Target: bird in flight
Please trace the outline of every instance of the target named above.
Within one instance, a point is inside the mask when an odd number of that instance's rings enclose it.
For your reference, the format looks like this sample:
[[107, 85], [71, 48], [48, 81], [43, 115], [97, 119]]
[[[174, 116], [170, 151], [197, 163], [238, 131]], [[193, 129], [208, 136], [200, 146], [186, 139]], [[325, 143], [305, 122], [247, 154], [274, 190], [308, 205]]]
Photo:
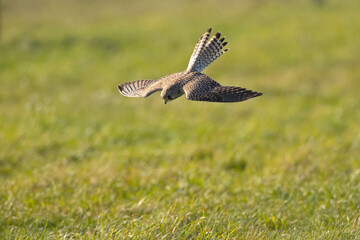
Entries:
[[161, 96], [165, 104], [169, 101], [173, 100], [185, 94], [186, 99], [196, 101], [219, 102], [239, 102], [263, 95], [260, 93], [240, 87], [232, 86], [223, 86], [205, 74], [201, 73], [203, 70], [229, 49], [222, 49], [228, 43], [224, 41], [224, 37], [220, 38], [221, 33], [217, 33], [209, 40], [210, 34], [212, 29], [210, 27], [201, 37], [196, 44], [187, 68], [184, 72], [175, 73], [165, 76], [157, 80], [149, 80], [145, 79], [117, 85], [121, 94], [128, 97], [147, 97], [157, 91], [162, 91]]

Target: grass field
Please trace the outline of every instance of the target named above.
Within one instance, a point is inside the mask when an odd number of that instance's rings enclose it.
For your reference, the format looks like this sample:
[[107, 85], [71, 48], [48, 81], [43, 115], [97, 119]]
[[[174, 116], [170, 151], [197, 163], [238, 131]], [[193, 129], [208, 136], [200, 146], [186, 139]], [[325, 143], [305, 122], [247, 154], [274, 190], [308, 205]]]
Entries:
[[[319, 4], [314, 1], [196, 1], [101, 1], [86, 1], [4, 0], [3, 5], [0, 58], [0, 239], [205, 239], [360, 239], [360, 1], [329, 1]], [[223, 84], [240, 86], [265, 93], [261, 97], [241, 103], [229, 104], [191, 102], [182, 98], [164, 105], [158, 93], [146, 99], [125, 98], [118, 93], [117, 84], [144, 78], [155, 79], [167, 74], [185, 70], [197, 38], [209, 27], [226, 35], [231, 49], [204, 72]]]

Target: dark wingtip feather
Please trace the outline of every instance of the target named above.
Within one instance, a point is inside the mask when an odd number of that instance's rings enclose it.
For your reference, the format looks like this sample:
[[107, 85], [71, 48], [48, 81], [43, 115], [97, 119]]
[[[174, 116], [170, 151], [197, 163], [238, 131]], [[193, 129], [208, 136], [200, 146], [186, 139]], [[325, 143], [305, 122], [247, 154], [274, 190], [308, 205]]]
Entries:
[[223, 37], [218, 41], [223, 42], [225, 39], [225, 37]]
[[220, 38], [221, 34], [222, 33], [218, 32], [215, 34], [216, 38]]
[[256, 92], [252, 92], [250, 96], [250, 98], [253, 98], [258, 97], [264, 95], [262, 93]]
[[225, 42], [221, 45], [225, 46], [229, 43], [227, 42]]
[[222, 50], [225, 52], [226, 52], [230, 49], [228, 48], [226, 49]]
[[119, 91], [122, 92], [124, 88], [124, 85], [123, 84], [119, 84], [118, 87]]
[[206, 31], [209, 33], [211, 33], [212, 29], [211, 27]]

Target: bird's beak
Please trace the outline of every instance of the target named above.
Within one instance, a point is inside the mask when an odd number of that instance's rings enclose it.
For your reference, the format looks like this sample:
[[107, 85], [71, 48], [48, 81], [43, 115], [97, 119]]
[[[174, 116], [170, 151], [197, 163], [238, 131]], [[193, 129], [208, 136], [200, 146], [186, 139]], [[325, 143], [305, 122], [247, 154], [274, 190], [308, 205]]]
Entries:
[[166, 104], [169, 100], [169, 98], [167, 96], [164, 100], [164, 104]]

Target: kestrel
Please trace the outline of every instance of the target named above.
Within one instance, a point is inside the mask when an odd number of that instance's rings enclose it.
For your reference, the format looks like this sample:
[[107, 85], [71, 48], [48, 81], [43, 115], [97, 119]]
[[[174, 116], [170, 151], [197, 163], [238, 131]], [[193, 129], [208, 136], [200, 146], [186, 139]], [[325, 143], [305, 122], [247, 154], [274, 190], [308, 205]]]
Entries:
[[196, 44], [187, 68], [185, 71], [168, 75], [156, 80], [140, 80], [118, 85], [118, 88], [121, 94], [128, 97], [147, 97], [157, 91], [162, 90], [161, 96], [165, 104], [169, 101], [176, 99], [184, 94], [188, 100], [198, 101], [219, 102], [239, 102], [262, 95], [262, 93], [255, 92], [244, 88], [232, 86], [222, 86], [217, 82], [205, 74], [201, 73], [203, 70], [229, 49], [222, 50], [227, 43], [228, 42], [224, 42], [224, 37], [220, 38], [221, 34], [220, 32], [217, 33], [208, 41], [212, 29], [210, 27], [201, 37]]

